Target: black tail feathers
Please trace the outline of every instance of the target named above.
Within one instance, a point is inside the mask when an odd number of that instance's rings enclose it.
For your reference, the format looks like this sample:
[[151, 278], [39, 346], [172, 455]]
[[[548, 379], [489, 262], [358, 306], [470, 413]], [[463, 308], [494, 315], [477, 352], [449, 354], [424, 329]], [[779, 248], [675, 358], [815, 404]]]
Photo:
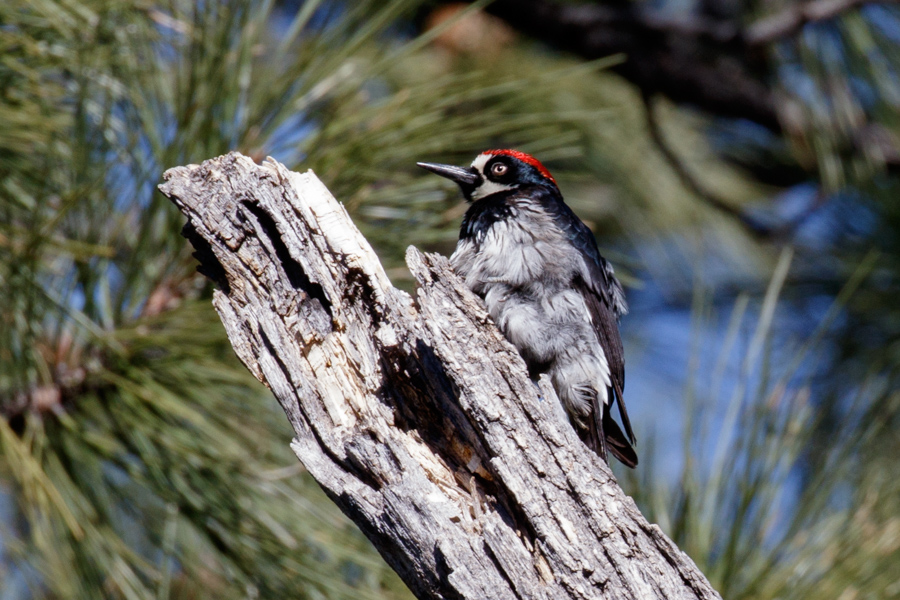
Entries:
[[619, 399], [620, 412], [627, 432], [627, 437], [612, 416], [612, 405], [601, 405], [595, 395], [593, 403], [593, 418], [585, 431], [580, 432], [582, 438], [591, 449], [608, 462], [608, 457], [610, 453], [629, 468], [636, 468], [639, 459], [633, 446], [635, 439], [631, 429], [627, 414], [624, 409], [624, 403]]
[[608, 409], [603, 411], [602, 424], [602, 434], [605, 438], [605, 444], [610, 452], [622, 463], [631, 468], [635, 468], [638, 463], [638, 458], [635, 450], [618, 425], [611, 415], [611, 411]]

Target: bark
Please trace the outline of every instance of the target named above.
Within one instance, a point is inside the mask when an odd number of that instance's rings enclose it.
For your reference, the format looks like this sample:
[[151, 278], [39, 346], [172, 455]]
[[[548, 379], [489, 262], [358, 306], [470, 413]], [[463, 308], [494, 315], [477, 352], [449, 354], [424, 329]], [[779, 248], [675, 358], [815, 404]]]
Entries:
[[551, 388], [538, 388], [529, 380], [523, 361], [491, 322], [481, 303], [455, 275], [444, 257], [409, 249], [406, 259], [418, 285], [415, 297], [393, 287], [373, 251], [344, 210], [312, 172], [294, 174], [270, 159], [261, 166], [236, 153], [197, 164], [168, 170], [161, 189], [189, 218], [184, 232], [196, 248], [201, 270], [219, 284], [213, 301], [239, 358], [275, 395], [297, 434], [290, 446], [325, 491], [362, 530], [420, 599], [606, 598], [627, 599], [719, 598], [701, 572], [655, 525], [648, 523], [619, 487], [608, 466], [582, 444], [563, 415]]

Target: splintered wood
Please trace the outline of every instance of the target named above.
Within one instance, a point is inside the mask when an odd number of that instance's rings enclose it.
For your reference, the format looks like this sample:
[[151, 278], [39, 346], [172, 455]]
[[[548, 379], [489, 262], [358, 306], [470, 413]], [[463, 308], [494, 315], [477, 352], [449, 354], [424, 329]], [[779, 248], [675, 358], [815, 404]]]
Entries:
[[420, 599], [669, 599], [720, 598], [690, 559], [641, 514], [617, 484], [607, 465], [582, 444], [567, 422], [549, 385], [539, 389], [529, 380], [524, 363], [489, 319], [480, 300], [456, 277], [445, 258], [409, 248], [406, 261], [418, 285], [415, 299], [392, 286], [375, 254], [342, 207], [312, 172], [294, 174], [272, 159], [261, 165], [233, 152], [197, 165], [169, 169], [160, 188], [189, 219], [184, 232], [195, 247], [201, 270], [219, 285], [213, 301], [238, 356], [257, 378], [271, 389], [297, 434], [291, 445], [301, 462], [338, 505], [357, 524]]

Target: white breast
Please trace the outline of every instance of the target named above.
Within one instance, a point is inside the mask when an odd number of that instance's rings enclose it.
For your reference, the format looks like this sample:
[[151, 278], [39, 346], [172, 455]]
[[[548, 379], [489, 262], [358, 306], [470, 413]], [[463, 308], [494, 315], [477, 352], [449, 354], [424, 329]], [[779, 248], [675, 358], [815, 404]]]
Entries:
[[513, 217], [495, 223], [479, 237], [460, 240], [451, 259], [453, 267], [471, 289], [482, 297], [495, 323], [528, 363], [550, 365], [549, 373], [563, 402], [572, 415], [587, 415], [590, 411], [590, 393], [597, 394], [604, 405], [609, 401], [607, 389], [610, 384], [610, 370], [583, 297], [572, 286], [573, 276], [586, 270], [579, 252], [570, 245], [552, 219], [537, 206], [521, 203], [513, 207]]
[[537, 206], [522, 203], [513, 207], [511, 217], [495, 222], [482, 236], [461, 240], [450, 260], [456, 271], [465, 278], [467, 285], [477, 293], [484, 295], [491, 284], [501, 283], [514, 287], [526, 286], [540, 280], [568, 280], [577, 269], [579, 258], [576, 251], [567, 244], [551, 217]]

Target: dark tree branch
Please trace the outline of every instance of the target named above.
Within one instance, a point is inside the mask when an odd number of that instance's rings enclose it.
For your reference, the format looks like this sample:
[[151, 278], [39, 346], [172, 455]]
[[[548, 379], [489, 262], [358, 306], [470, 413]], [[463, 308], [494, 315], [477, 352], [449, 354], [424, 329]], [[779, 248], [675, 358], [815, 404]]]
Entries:
[[[803, 25], [836, 17], [848, 11], [872, 2], [868, 0], [815, 0], [797, 5], [745, 27], [731, 19], [716, 19], [703, 14], [684, 19], [662, 18], [629, 2], [566, 4], [548, 0], [495, 0], [486, 9], [519, 31], [561, 50], [572, 52], [589, 60], [625, 52], [628, 60], [611, 68], [636, 85], [647, 95], [663, 94], [675, 102], [691, 104], [718, 116], [751, 120], [777, 132], [782, 129], [777, 103], [770, 89], [765, 54], [766, 45], [796, 34]], [[900, 0], [886, 0], [891, 4]]]
[[550, 386], [543, 385], [541, 401], [521, 358], [495, 327], [482, 305], [452, 271], [446, 258], [409, 249], [406, 260], [419, 287], [414, 298], [392, 286], [374, 253], [343, 209], [312, 173], [294, 174], [272, 160], [260, 166], [237, 154], [167, 171], [161, 189], [189, 217], [186, 230], [204, 270], [220, 284], [213, 301], [239, 358], [276, 395], [296, 434], [292, 447], [311, 475], [369, 538], [420, 599], [538, 599], [719, 599], [701, 572], [655, 525], [649, 524], [617, 484], [608, 466], [582, 443], [566, 419]]
[[653, 98], [644, 93], [642, 97], [646, 113], [648, 130], [654, 143], [666, 161], [679, 177], [685, 187], [705, 203], [735, 219], [756, 237], [766, 237], [772, 234], [772, 229], [754, 219], [739, 208], [732, 205], [715, 194], [705, 187], [680, 159], [668, 143], [657, 119]]
[[784, 223], [769, 225], [753, 217], [740, 208], [733, 205], [718, 196], [706, 187], [678, 156], [668, 143], [657, 118], [653, 99], [643, 93], [642, 98], [646, 111], [648, 131], [655, 145], [666, 161], [678, 176], [684, 186], [700, 200], [719, 211], [733, 218], [755, 237], [770, 240], [784, 239], [789, 237], [824, 205], [826, 197], [820, 189], [816, 194], [815, 200], [808, 208], [792, 219]]
[[771, 92], [759, 75], [765, 67], [761, 56], [748, 57], [744, 55], [738, 32], [731, 24], [706, 20], [678, 21], [659, 19], [646, 15], [630, 5], [613, 7], [597, 4], [559, 4], [550, 0], [496, 0], [486, 9], [520, 31], [559, 49], [575, 53], [587, 59], [600, 58], [618, 53], [626, 53], [627, 61], [612, 68], [649, 95], [662, 94], [679, 103], [692, 104], [719, 116], [748, 119], [780, 132], [779, 118]]

